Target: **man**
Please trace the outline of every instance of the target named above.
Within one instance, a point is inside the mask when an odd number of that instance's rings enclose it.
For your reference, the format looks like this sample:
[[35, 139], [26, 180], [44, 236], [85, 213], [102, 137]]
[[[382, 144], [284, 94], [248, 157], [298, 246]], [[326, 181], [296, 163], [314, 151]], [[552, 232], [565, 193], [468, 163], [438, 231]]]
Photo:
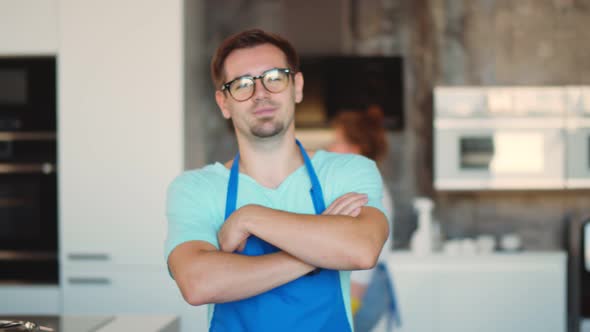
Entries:
[[239, 151], [233, 161], [208, 165], [201, 169], [186, 172], [175, 179], [169, 189], [167, 206], [168, 236], [166, 243], [166, 257], [170, 271], [186, 301], [193, 305], [209, 304], [209, 331], [352, 331], [349, 270], [368, 269], [374, 266], [388, 233], [388, 224], [381, 205], [382, 181], [374, 162], [360, 156], [330, 153], [325, 151], [307, 152], [295, 138], [294, 116], [295, 105], [303, 99], [303, 76], [299, 69], [298, 57], [292, 46], [281, 37], [258, 30], [249, 30], [230, 37], [221, 44], [212, 61], [212, 75], [216, 90], [216, 101], [224, 117], [233, 120]]

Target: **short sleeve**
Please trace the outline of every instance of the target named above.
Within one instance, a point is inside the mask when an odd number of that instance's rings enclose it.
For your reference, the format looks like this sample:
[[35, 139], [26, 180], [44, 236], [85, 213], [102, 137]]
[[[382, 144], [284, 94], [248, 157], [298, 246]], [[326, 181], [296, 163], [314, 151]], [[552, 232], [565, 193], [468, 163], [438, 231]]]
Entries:
[[[334, 179], [336, 188], [338, 193], [338, 197], [332, 197], [335, 199], [346, 193], [352, 192], [368, 194], [368, 202], [365, 206], [370, 206], [376, 208], [384, 213], [389, 219], [389, 215], [383, 205], [383, 183], [381, 175], [374, 161], [362, 156], [356, 155], [347, 155], [348, 159], [336, 170]], [[328, 206], [332, 202], [327, 203]]]
[[167, 226], [167, 237], [165, 243], [165, 259], [167, 263], [170, 253], [179, 245], [187, 241], [198, 240], [207, 242], [219, 248], [217, 237], [215, 205], [211, 194], [213, 191], [210, 185], [203, 176], [197, 173], [190, 173], [186, 172], [175, 179], [168, 188], [166, 206]]

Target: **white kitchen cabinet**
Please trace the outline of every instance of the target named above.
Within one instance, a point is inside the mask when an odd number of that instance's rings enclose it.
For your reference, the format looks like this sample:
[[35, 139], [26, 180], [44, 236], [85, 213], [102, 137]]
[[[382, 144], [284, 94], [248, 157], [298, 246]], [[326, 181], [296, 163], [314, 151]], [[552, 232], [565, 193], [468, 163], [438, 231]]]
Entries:
[[56, 285], [7, 285], [0, 285], [0, 315], [54, 315], [60, 313], [60, 288]]
[[60, 241], [60, 281], [64, 314], [172, 314], [181, 316], [182, 331], [197, 332], [206, 329], [206, 307], [191, 307], [184, 302], [173, 280], [168, 276], [163, 255], [163, 246], [166, 235], [165, 203], [167, 186], [183, 170], [184, 154], [184, 117], [183, 0], [163, 1], [154, 0], [100, 1], [59, 0], [58, 109]]
[[395, 253], [389, 258], [388, 265], [393, 276], [397, 293], [402, 322], [401, 331], [423, 332], [452, 332], [533, 331], [562, 332], [566, 330], [566, 256], [562, 253], [523, 253], [461, 256], [449, 256], [438, 254], [426, 256], [415, 256], [409, 253]]
[[64, 277], [62, 283], [62, 288], [64, 311], [70, 314], [113, 314], [118, 313], [122, 314], [133, 313], [173, 313], [174, 308], [180, 305], [190, 306], [185, 303], [172, 279], [163, 271], [153, 268], [135, 268], [123, 269], [118, 271], [96, 268], [64, 269]]
[[427, 266], [413, 265], [415, 266], [399, 266], [396, 264], [392, 264], [389, 269], [394, 276], [394, 284], [396, 292], [402, 324], [401, 331], [435, 331], [438, 324], [437, 317], [438, 300], [436, 283], [436, 279]]
[[183, 1], [134, 0], [121, 2], [113, 0], [94, 2], [71, 0], [59, 0], [59, 54], [58, 61], [59, 93], [59, 147], [60, 259], [64, 266], [88, 260], [118, 265], [137, 264], [163, 264], [163, 242], [166, 234], [165, 201], [167, 185], [183, 170], [183, 59], [182, 52], [183, 30]]
[[0, 0], [0, 55], [4, 56], [11, 55], [17, 56], [26, 55], [53, 55], [57, 53], [58, 43], [57, 0]]
[[98, 315], [143, 314], [170, 314], [180, 316], [181, 320], [182, 331], [198, 332], [206, 330], [207, 322], [207, 311], [206, 306], [193, 307], [185, 302], [174, 282], [165, 271], [156, 267], [132, 267], [115, 271], [111, 271], [100, 268], [90, 268], [86, 266], [68, 269], [64, 269], [64, 277], [62, 283], [63, 305], [63, 311], [69, 315]]

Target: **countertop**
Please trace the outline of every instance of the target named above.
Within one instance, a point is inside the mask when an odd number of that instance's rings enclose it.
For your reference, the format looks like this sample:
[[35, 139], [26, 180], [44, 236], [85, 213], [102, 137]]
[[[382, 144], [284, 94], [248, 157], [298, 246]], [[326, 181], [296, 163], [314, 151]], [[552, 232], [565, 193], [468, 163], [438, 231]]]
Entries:
[[[180, 329], [180, 322], [178, 316], [168, 315], [128, 315], [106, 316], [70, 316], [66, 315], [58, 316], [28, 316], [12, 315], [10, 316], [0, 316], [0, 320], [6, 320], [29, 321], [37, 323], [39, 325], [51, 328], [56, 332], [112, 332], [131, 331], [154, 332], [178, 332]], [[20, 331], [17, 329], [11, 329], [10, 331]]]
[[424, 255], [419, 255], [410, 251], [394, 250], [387, 257], [388, 263], [396, 264], [442, 264], [446, 265], [453, 264], [463, 265], [484, 264], [545, 264], [550, 263], [561, 264], [565, 264], [567, 259], [567, 255], [565, 251], [525, 251], [505, 252], [499, 251], [483, 254], [449, 254], [441, 252], [435, 252]]

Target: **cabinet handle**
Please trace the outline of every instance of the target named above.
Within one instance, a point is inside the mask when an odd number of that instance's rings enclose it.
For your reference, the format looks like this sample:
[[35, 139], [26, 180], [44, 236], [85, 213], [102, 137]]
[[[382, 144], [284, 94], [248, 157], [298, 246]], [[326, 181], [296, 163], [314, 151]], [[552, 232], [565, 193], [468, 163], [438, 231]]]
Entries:
[[9, 174], [32, 173], [37, 173], [48, 174], [55, 173], [56, 169], [55, 165], [49, 162], [44, 162], [46, 163], [20, 164], [4, 163], [0, 163], [0, 174]]
[[56, 132], [0, 132], [0, 141], [22, 141], [26, 140], [27, 141], [31, 140], [40, 141], [56, 141]]
[[108, 278], [100, 277], [70, 277], [69, 279], [68, 277], [68, 282], [72, 285], [110, 285], [112, 281]]
[[68, 259], [72, 261], [108, 261], [110, 260], [110, 256], [108, 254], [104, 253], [70, 253], [72, 254], [68, 254]]

